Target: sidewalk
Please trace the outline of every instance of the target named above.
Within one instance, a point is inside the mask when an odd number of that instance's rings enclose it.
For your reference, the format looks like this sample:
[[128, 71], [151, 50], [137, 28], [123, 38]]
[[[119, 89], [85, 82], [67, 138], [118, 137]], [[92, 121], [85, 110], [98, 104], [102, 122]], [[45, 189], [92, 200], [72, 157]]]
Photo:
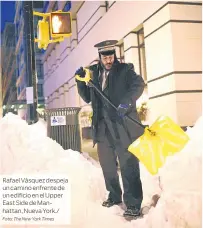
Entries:
[[97, 146], [96, 144], [94, 148], [93, 149], [93, 144], [92, 140], [87, 139], [83, 139], [82, 142], [82, 147], [81, 152], [85, 152], [89, 154], [89, 156], [96, 160], [97, 161], [98, 161]]
[[[82, 149], [81, 151], [89, 154], [90, 157], [97, 161], [98, 161], [97, 146], [96, 144], [94, 148], [93, 149], [93, 145], [92, 140], [83, 139], [82, 144]], [[120, 166], [118, 161], [118, 169], [120, 172]]]

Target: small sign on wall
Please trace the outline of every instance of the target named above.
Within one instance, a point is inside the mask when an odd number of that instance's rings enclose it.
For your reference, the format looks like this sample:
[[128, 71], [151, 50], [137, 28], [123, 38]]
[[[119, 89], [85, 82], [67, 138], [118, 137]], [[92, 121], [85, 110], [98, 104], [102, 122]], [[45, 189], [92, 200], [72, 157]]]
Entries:
[[66, 116], [51, 116], [51, 126], [57, 126], [66, 125]]
[[33, 87], [26, 87], [26, 98], [27, 104], [33, 104], [34, 103], [33, 92]]

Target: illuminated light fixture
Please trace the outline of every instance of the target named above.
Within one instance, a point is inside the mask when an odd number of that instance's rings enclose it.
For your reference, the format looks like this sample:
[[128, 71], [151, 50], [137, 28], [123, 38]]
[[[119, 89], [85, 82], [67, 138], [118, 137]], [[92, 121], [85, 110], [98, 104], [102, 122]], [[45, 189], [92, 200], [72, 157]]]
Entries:
[[[70, 37], [72, 34], [72, 19], [71, 12], [62, 12], [61, 10], [55, 12], [47, 13], [33, 12], [33, 15], [42, 17], [43, 19], [38, 21], [37, 32], [37, 37], [34, 41], [38, 43], [38, 48], [46, 50], [48, 46], [48, 44], [56, 42], [60, 42], [64, 40], [65, 37]], [[47, 18], [49, 17], [49, 23], [47, 19]], [[49, 38], [51, 37], [52, 39]]]
[[72, 34], [72, 22], [71, 13], [69, 12], [52, 12], [50, 16], [51, 33], [51, 37], [70, 37]]

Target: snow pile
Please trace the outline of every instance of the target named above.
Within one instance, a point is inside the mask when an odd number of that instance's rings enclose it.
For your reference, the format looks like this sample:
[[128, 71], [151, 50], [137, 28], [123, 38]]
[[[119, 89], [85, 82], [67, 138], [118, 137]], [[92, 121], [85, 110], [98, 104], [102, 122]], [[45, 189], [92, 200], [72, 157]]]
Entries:
[[202, 198], [202, 163], [203, 141], [203, 117], [200, 117], [193, 128], [188, 128], [187, 132], [190, 138], [189, 142], [183, 150], [174, 156], [168, 158], [166, 163], [162, 170], [160, 170], [160, 176], [163, 192], [158, 207], [165, 212], [165, 216], [168, 221], [167, 223], [169, 227], [185, 228], [186, 227], [190, 228], [195, 227], [202, 227], [201, 219], [202, 215], [202, 204], [201, 206]]
[[38, 122], [32, 125], [30, 125], [31, 129], [30, 127], [30, 131], [32, 131], [32, 134], [38, 134], [38, 135], [40, 134], [42, 136], [46, 136], [47, 134], [47, 125], [46, 121], [40, 118]]
[[[66, 173], [71, 182], [72, 218], [71, 226], [67, 227], [88, 228], [100, 228], [107, 227], [128, 228], [195, 228], [201, 227], [201, 176], [202, 154], [202, 140], [203, 118], [199, 119], [194, 128], [188, 129], [191, 140], [185, 148], [181, 152], [174, 156], [167, 159], [166, 165], [160, 171], [160, 176], [151, 176], [141, 164], [141, 176], [143, 184], [144, 196], [144, 200], [143, 204], [148, 204], [154, 194], [161, 194], [161, 197], [156, 207], [152, 209], [148, 215], [141, 219], [131, 222], [127, 222], [120, 216], [123, 212], [121, 208], [117, 206], [110, 208], [104, 208], [100, 205], [106, 195], [104, 182], [102, 172], [99, 165], [87, 157], [75, 151], [69, 150], [65, 150], [54, 141], [46, 136], [46, 126], [44, 122], [38, 123], [32, 126], [28, 126], [26, 122], [20, 119], [19, 117], [9, 113], [4, 118], [0, 120], [0, 137], [1, 159], [1, 173], [6, 174], [19, 173], [32, 174], [39, 173], [43, 174]], [[38, 226], [42, 228], [46, 226]]]

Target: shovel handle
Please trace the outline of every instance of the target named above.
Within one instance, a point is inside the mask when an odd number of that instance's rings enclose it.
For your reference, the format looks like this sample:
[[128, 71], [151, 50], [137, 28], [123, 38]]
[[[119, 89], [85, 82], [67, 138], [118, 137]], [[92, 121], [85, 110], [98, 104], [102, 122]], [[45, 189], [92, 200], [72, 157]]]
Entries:
[[134, 119], [127, 115], [126, 114], [126, 118], [135, 124], [139, 125], [140, 126], [144, 129], [146, 128], [146, 126], [142, 124], [138, 121]]
[[91, 77], [90, 70], [86, 68], [82, 68], [85, 70], [85, 77], [80, 77], [79, 75], [75, 75], [75, 78], [80, 81], [88, 83], [91, 79]]
[[[93, 88], [94, 86], [94, 88], [102, 97], [104, 99], [117, 111], [118, 111], [118, 108], [113, 104], [109, 100], [105, 95], [105, 94], [100, 91], [101, 90], [97, 88], [91, 80], [90, 79], [89, 83]], [[134, 119], [127, 115], [125, 117], [129, 120], [135, 124], [136, 124], [140, 126], [145, 129], [147, 127], [138, 121]]]

